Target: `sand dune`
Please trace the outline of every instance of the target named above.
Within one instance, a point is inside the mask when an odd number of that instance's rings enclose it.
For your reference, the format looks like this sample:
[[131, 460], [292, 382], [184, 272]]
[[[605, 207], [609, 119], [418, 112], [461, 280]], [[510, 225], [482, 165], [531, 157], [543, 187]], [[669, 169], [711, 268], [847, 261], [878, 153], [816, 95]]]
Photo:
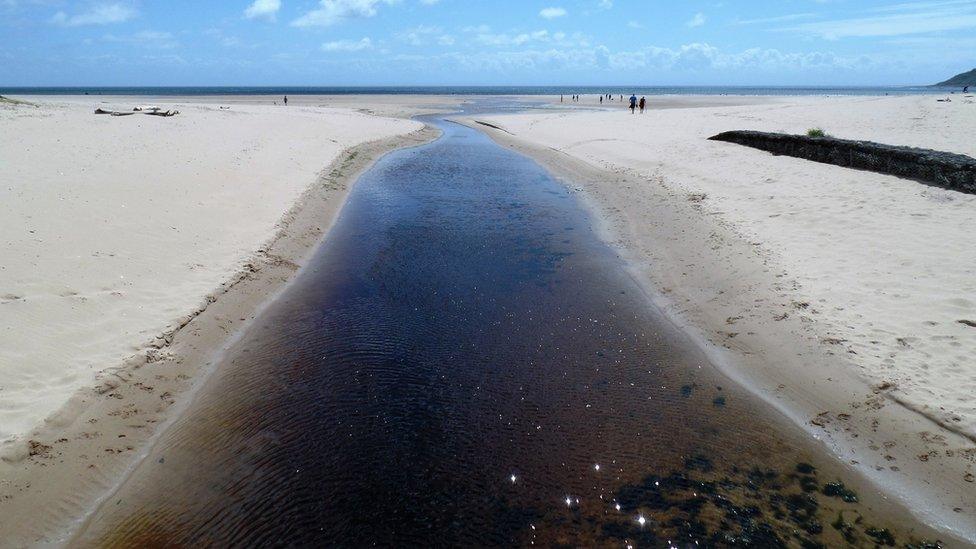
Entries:
[[[145, 361], [148, 346], [201, 307], [216, 288], [230, 279], [275, 233], [280, 220], [318, 176], [345, 149], [364, 142], [409, 133], [422, 126], [412, 121], [369, 116], [347, 109], [240, 105], [224, 110], [215, 105], [182, 104], [174, 118], [94, 116], [95, 101], [61, 100], [40, 107], [3, 105], [0, 109], [0, 237], [0, 441], [15, 439], [58, 410], [78, 388], [93, 384], [97, 372], [128, 360]], [[115, 99], [107, 108], [131, 109], [134, 104]]]

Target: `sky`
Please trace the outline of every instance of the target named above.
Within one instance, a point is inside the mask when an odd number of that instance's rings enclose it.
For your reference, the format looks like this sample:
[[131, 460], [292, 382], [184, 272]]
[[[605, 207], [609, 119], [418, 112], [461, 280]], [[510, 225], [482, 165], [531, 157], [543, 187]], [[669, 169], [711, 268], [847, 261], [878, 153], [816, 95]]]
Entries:
[[0, 86], [183, 86], [600, 85], [854, 86], [931, 84], [976, 67], [976, 0], [544, 0], [0, 0]]

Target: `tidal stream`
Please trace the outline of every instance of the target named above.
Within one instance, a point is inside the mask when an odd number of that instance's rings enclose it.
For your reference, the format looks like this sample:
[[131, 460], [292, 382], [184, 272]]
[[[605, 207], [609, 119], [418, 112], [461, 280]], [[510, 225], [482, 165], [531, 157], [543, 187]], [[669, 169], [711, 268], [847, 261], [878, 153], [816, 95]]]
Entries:
[[339, 220], [309, 265], [231, 350], [198, 397], [114, 496], [92, 517], [78, 539], [80, 544], [130, 546], [214, 545], [363, 546], [603, 545], [610, 546], [810, 546], [848, 542], [873, 546], [891, 536], [903, 544], [915, 533], [886, 506], [867, 508], [840, 478], [844, 471], [818, 455], [778, 414], [720, 376], [697, 347], [654, 308], [613, 250], [598, 238], [572, 192], [531, 160], [499, 146], [482, 133], [439, 117], [424, 119], [444, 132], [436, 142], [386, 155], [357, 182]]

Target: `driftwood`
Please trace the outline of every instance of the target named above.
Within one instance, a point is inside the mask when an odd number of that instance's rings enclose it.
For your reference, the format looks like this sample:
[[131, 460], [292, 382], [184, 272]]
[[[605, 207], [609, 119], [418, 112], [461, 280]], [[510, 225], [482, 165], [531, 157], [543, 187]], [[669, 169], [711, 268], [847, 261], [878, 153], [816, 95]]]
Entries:
[[154, 111], [146, 111], [142, 114], [144, 114], [152, 116], [171, 117], [179, 114], [179, 111], [171, 110], [164, 111], [156, 110]]
[[114, 111], [98, 108], [95, 110], [95, 114], [117, 116], [128, 116], [136, 114], [135, 112], [126, 112]]
[[162, 111], [157, 107], [152, 110], [141, 110], [137, 107], [133, 112], [116, 111], [98, 108], [93, 113], [99, 115], [124, 116], [130, 116], [136, 114], [142, 114], [154, 116], [171, 117], [181, 113], [178, 111], [172, 110]]

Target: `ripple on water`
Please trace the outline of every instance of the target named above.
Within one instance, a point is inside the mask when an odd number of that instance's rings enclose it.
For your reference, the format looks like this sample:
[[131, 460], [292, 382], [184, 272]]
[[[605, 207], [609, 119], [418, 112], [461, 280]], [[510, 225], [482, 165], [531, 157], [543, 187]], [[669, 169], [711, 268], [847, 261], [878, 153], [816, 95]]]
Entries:
[[[149, 458], [92, 521], [83, 539], [107, 545], [217, 544], [462, 545], [658, 543], [678, 539], [719, 544], [723, 535], [760, 540], [837, 542], [840, 530], [827, 527], [835, 510], [856, 506], [805, 492], [791, 469], [803, 456], [770, 413], [719, 381], [692, 346], [648, 305], [613, 253], [594, 236], [585, 216], [563, 187], [535, 164], [495, 145], [478, 132], [439, 121], [446, 135], [433, 144], [388, 155], [361, 178], [337, 224], [311, 264], [233, 350], [188, 412], [166, 433]], [[793, 518], [792, 493], [817, 500], [817, 517]], [[762, 463], [761, 479], [749, 472]], [[864, 538], [866, 522], [855, 533]]]

